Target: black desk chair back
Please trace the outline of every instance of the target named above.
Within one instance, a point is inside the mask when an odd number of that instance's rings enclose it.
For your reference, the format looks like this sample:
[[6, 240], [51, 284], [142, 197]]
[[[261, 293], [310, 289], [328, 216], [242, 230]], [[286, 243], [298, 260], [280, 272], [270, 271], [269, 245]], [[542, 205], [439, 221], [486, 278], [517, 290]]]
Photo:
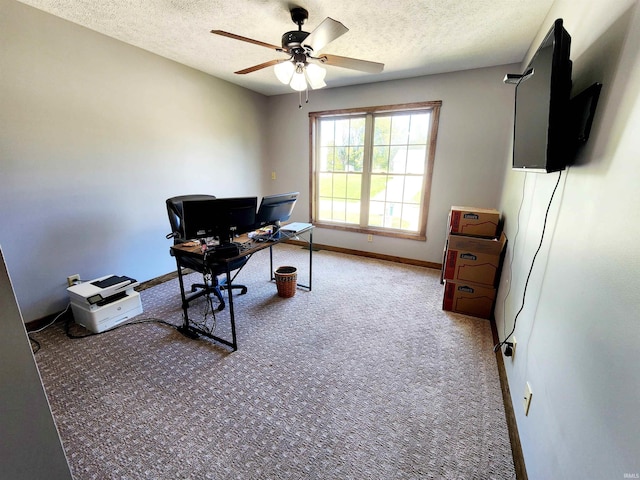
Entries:
[[[203, 260], [192, 258], [176, 257], [178, 272], [180, 280], [183, 307], [188, 307], [188, 303], [204, 295], [213, 293], [219, 301], [218, 311], [224, 309], [225, 303], [221, 291], [230, 288], [226, 283], [226, 267], [222, 265], [207, 265]], [[172, 232], [166, 236], [173, 239], [175, 244], [183, 243], [189, 240], [184, 236], [183, 201], [216, 199], [215, 195], [193, 194], [172, 197], [166, 200], [167, 211]], [[188, 297], [185, 293], [182, 278], [182, 271], [185, 267], [203, 274], [204, 282], [191, 284], [190, 290], [193, 294]], [[235, 271], [243, 267], [248, 262], [248, 257], [243, 257], [230, 263], [230, 271]], [[246, 286], [233, 284], [231, 288], [240, 290], [242, 295], [248, 291]], [[211, 279], [207, 282], [207, 274], [211, 274]], [[221, 275], [225, 275], [222, 279], [217, 278]]]

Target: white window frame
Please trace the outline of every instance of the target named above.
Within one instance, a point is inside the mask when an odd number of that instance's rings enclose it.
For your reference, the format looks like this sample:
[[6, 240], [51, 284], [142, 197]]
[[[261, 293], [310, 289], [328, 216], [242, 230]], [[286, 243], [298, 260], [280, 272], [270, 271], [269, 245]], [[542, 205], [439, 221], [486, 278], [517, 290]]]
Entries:
[[[311, 194], [310, 215], [313, 223], [318, 227], [417, 240], [426, 240], [426, 230], [434, 162], [441, 101], [431, 101], [415, 103], [313, 112], [309, 112], [310, 124], [310, 186]], [[367, 225], [369, 202], [369, 187], [371, 179], [371, 154], [373, 143], [372, 134], [373, 116], [380, 114], [397, 114], [415, 113], [421, 111], [429, 111], [431, 115], [430, 129], [428, 135], [422, 191], [423, 195], [420, 205], [420, 222], [417, 232], [386, 227], [371, 226]], [[365, 159], [362, 175], [370, 177], [363, 184], [361, 202], [361, 220], [359, 224], [327, 221], [318, 219], [317, 209], [319, 204], [319, 192], [318, 183], [320, 150], [318, 126], [320, 120], [333, 117], [340, 118], [350, 116], [367, 116], [368, 125], [367, 142], [364, 147]]]

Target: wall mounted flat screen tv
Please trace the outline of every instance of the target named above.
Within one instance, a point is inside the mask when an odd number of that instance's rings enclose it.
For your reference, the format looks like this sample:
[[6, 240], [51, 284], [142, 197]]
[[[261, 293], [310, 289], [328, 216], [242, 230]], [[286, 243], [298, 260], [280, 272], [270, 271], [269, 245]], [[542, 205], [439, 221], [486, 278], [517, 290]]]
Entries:
[[515, 109], [513, 151], [513, 169], [543, 172], [551, 172], [563, 170], [572, 160], [574, 144], [570, 119], [570, 102], [572, 63], [570, 59], [570, 50], [571, 38], [563, 26], [562, 19], [558, 19], [543, 40], [529, 64], [517, 82], [515, 96]]

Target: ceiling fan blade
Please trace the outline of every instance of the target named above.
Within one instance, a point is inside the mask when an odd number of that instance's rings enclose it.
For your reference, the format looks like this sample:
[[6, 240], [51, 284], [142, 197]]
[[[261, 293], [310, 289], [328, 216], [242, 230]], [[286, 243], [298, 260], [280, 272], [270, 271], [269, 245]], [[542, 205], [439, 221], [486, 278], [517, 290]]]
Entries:
[[350, 30], [342, 24], [342, 23], [331, 18], [329, 16], [307, 36], [303, 43], [305, 46], [309, 46], [315, 52], [317, 52], [325, 46]]
[[335, 55], [323, 54], [317, 58], [324, 64], [335, 66], [371, 73], [378, 73], [382, 72], [384, 68], [384, 64], [380, 63], [339, 56]]
[[249, 38], [238, 35], [220, 30], [212, 30], [211, 33], [242, 41], [269, 48], [274, 49], [278, 51], [282, 51], [281, 47], [270, 44]]
[[287, 59], [283, 60], [278, 59], [280, 60], [273, 60], [241, 70], [234, 72], [236, 74], [245, 74], [253, 72], [267, 67], [272, 66], [285, 61], [289, 61]]

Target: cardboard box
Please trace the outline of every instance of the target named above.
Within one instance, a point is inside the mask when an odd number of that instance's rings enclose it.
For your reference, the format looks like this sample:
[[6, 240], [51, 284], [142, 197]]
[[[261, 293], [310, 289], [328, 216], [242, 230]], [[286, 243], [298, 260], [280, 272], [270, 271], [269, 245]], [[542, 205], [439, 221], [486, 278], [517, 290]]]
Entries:
[[499, 211], [492, 209], [487, 209], [471, 207], [465, 207], [453, 206], [449, 215], [449, 226], [448, 233], [488, 237], [493, 237], [497, 236], [500, 217]]
[[498, 281], [498, 277], [502, 253], [506, 243], [506, 237], [504, 233], [497, 239], [489, 239], [459, 235], [449, 235], [447, 242], [447, 248], [444, 259], [443, 274], [443, 279], [469, 282], [494, 287]]
[[446, 281], [443, 302], [443, 310], [464, 314], [486, 319], [490, 319], [493, 313], [496, 294], [496, 289], [489, 287], [470, 283], [466, 283], [451, 281]]

